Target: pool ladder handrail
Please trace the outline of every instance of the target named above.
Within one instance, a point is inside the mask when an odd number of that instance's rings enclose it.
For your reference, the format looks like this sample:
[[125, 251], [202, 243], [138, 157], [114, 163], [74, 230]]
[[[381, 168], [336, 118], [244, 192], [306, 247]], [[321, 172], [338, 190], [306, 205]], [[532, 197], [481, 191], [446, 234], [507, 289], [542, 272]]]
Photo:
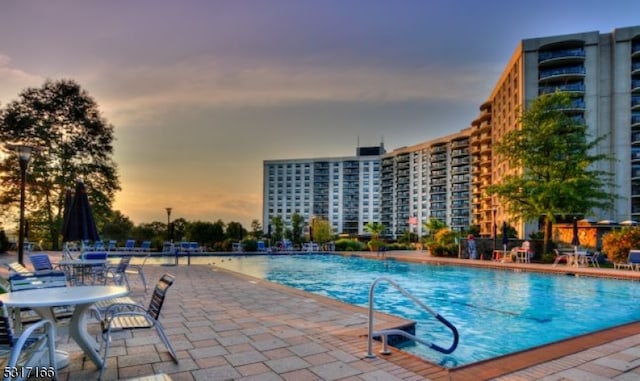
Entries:
[[[459, 335], [456, 327], [443, 317], [416, 298], [394, 281], [386, 277], [379, 277], [372, 282], [369, 291], [369, 319], [368, 335], [367, 358], [373, 358], [377, 357], [372, 352], [372, 343], [373, 337], [382, 337], [383, 346], [382, 354], [389, 354], [387, 343], [387, 335], [399, 335], [427, 346], [439, 352], [446, 354], [452, 353], [457, 347], [459, 339]], [[433, 343], [421, 339], [409, 333], [399, 329], [390, 329], [373, 332], [374, 319], [373, 316], [374, 292], [375, 286], [382, 281], [386, 281], [399, 291], [405, 296], [409, 298], [432, 315], [452, 331], [453, 335], [453, 344], [448, 348], [444, 348]]]

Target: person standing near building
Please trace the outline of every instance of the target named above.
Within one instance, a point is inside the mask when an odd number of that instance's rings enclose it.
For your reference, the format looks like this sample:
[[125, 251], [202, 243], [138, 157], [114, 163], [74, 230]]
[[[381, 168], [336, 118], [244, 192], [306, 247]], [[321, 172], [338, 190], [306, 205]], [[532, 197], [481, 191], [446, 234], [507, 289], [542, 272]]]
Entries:
[[473, 235], [469, 234], [467, 238], [467, 247], [468, 255], [469, 259], [477, 259], [477, 253], [475, 240]]

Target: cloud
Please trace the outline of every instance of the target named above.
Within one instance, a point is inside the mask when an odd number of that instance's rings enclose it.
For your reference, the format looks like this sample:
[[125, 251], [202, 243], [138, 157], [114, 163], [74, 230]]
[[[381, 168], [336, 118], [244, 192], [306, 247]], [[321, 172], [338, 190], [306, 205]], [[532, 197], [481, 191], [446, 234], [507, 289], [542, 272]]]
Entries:
[[2, 85], [0, 88], [0, 100], [3, 100], [3, 103], [8, 102], [17, 98], [19, 93], [24, 89], [28, 87], [41, 85], [45, 80], [41, 77], [27, 72], [14, 67], [9, 56], [0, 54], [0, 82]]
[[486, 79], [477, 68], [473, 70], [465, 66], [397, 68], [378, 66], [361, 67], [357, 66], [339, 66], [291, 65], [275, 62], [263, 62], [254, 64], [243, 62], [225, 62], [212, 59], [200, 59], [167, 66], [122, 68], [102, 73], [101, 77], [113, 78], [110, 83], [120, 86], [98, 89], [102, 93], [100, 102], [111, 115], [147, 120], [163, 110], [187, 107], [245, 107], [250, 106], [267, 107], [298, 103], [333, 102], [366, 102], [449, 101], [472, 100], [479, 103], [487, 94]]

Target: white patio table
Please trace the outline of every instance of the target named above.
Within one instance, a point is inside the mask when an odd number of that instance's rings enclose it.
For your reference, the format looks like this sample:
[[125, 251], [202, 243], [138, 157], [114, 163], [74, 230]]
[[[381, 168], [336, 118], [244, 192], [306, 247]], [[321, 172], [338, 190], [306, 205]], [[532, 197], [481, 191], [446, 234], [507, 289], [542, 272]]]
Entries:
[[[69, 327], [69, 334], [81, 348], [88, 358], [90, 358], [99, 369], [103, 367], [103, 361], [98, 352], [99, 346], [95, 339], [87, 331], [87, 312], [91, 305], [101, 300], [127, 295], [129, 291], [126, 287], [118, 286], [85, 286], [35, 289], [0, 294], [0, 300], [7, 306], [21, 308], [25, 307], [33, 309], [40, 317], [56, 322], [51, 307], [75, 305]], [[66, 359], [62, 358], [57, 360], [59, 367], [63, 367], [69, 362], [68, 353], [57, 351], [59, 355], [67, 355]]]

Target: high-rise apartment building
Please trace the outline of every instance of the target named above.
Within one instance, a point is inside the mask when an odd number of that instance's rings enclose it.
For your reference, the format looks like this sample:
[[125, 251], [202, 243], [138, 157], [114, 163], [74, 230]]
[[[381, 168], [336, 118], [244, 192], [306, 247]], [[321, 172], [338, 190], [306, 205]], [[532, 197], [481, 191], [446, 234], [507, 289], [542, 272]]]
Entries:
[[469, 227], [471, 218], [470, 199], [471, 173], [470, 128], [442, 138], [395, 150], [382, 157], [381, 210], [381, 223], [388, 227], [387, 234], [395, 239], [409, 232], [421, 235], [425, 232], [423, 224], [431, 218], [439, 219], [455, 230], [463, 230]]
[[500, 181], [505, 175], [522, 171], [500, 160], [493, 150], [493, 144], [500, 141], [506, 133], [519, 127], [519, 116], [524, 109], [540, 95], [556, 91], [566, 91], [572, 96], [572, 106], [565, 111], [587, 125], [591, 138], [605, 137], [594, 150], [615, 157], [615, 161], [598, 163], [598, 169], [613, 173], [616, 186], [608, 191], [620, 196], [611, 210], [599, 210], [589, 217], [619, 221], [630, 219], [640, 221], [640, 26], [615, 29], [612, 33], [589, 32], [524, 40], [519, 44], [489, 97], [479, 106], [480, 114], [469, 127], [451, 135], [385, 153], [383, 147], [368, 147], [353, 157], [293, 160], [273, 160], [264, 162], [264, 201], [263, 222], [266, 227], [273, 216], [280, 216], [287, 222], [295, 211], [308, 221], [313, 216], [327, 218], [337, 233], [362, 234], [367, 221], [382, 222], [387, 228], [387, 235], [396, 238], [409, 231], [423, 235], [423, 223], [433, 216], [457, 230], [467, 229], [472, 225], [479, 226], [481, 235], [491, 236], [495, 227], [505, 221], [517, 229], [522, 238], [539, 229], [536, 222], [519, 221], [508, 215], [497, 199], [487, 194], [487, 187]]
[[640, 26], [616, 29], [610, 33], [589, 32], [523, 40], [518, 46], [487, 101], [482, 104], [479, 117], [472, 122], [473, 172], [473, 223], [480, 225], [482, 234], [490, 235], [494, 222], [500, 223], [505, 220], [517, 228], [523, 237], [538, 229], [537, 223], [527, 223], [510, 218], [496, 199], [486, 196], [486, 186], [500, 181], [504, 175], [522, 170], [501, 161], [491, 150], [491, 143], [498, 141], [508, 132], [518, 127], [518, 118], [521, 111], [540, 95], [557, 91], [567, 91], [572, 97], [572, 106], [565, 111], [587, 125], [591, 138], [605, 136], [596, 149], [596, 153], [611, 154], [617, 159], [613, 162], [600, 162], [597, 168], [614, 174], [614, 181], [617, 186], [609, 191], [620, 196], [613, 209], [595, 211], [592, 217], [619, 221], [627, 219], [640, 219]]
[[300, 159], [292, 160], [266, 160], [263, 164], [264, 173], [263, 192], [263, 226], [268, 227], [273, 217], [280, 217], [287, 226], [291, 226], [291, 216], [296, 212], [308, 223], [312, 217], [323, 218], [329, 222], [334, 232], [355, 235], [364, 233], [364, 225], [369, 222], [380, 222], [380, 159], [385, 151], [382, 144], [378, 147], [358, 147], [356, 155], [348, 157]]

